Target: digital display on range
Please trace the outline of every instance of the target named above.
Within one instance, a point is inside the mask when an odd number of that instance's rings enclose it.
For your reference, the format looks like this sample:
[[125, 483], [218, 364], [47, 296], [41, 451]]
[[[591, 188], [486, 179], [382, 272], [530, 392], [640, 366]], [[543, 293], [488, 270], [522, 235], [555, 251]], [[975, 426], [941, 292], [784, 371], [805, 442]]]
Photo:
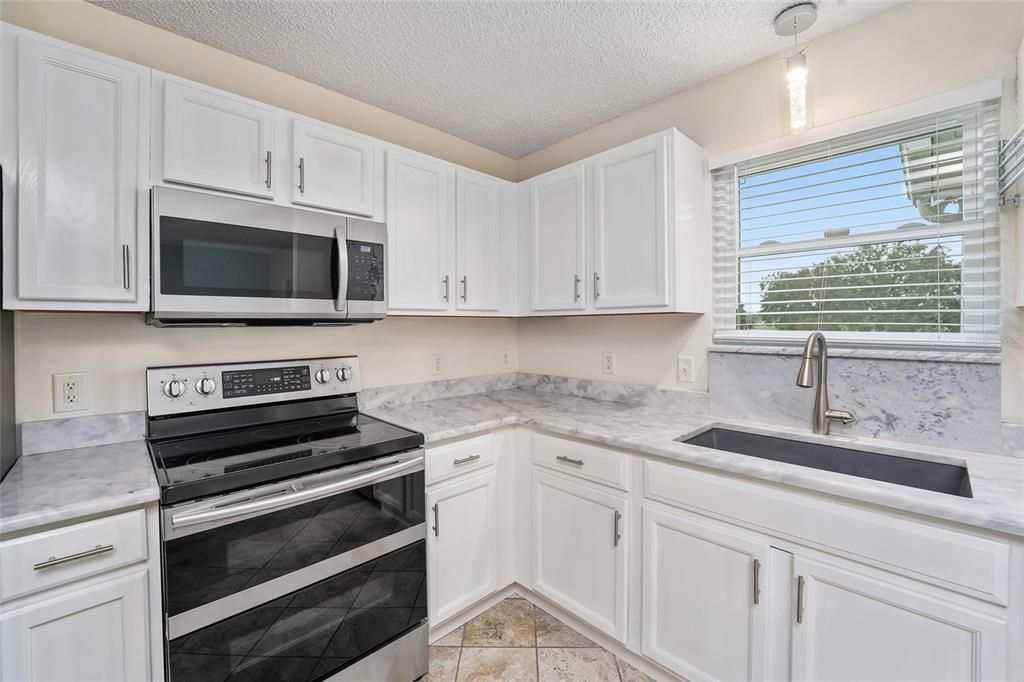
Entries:
[[290, 367], [249, 370], [228, 371], [222, 372], [222, 394], [224, 398], [230, 398], [281, 393], [294, 391], [309, 390], [311, 386], [310, 381], [310, 371], [308, 366], [296, 366]]

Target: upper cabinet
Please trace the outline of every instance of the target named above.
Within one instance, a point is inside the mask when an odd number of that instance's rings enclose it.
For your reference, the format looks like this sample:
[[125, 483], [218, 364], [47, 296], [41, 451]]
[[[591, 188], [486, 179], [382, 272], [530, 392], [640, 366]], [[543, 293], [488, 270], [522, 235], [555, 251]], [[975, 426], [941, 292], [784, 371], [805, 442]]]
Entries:
[[451, 168], [443, 162], [413, 153], [392, 149], [387, 152], [388, 273], [389, 308], [410, 311], [447, 311], [452, 298], [454, 284], [448, 267], [450, 220], [452, 205]]
[[292, 122], [292, 153], [294, 170], [291, 197], [293, 203], [365, 216], [373, 216], [375, 204], [375, 147], [372, 140], [333, 127], [320, 125], [297, 119]]
[[527, 181], [528, 206], [522, 229], [527, 236], [530, 267], [529, 306], [522, 314], [685, 312], [702, 313], [710, 309], [710, 229], [707, 216], [702, 149], [673, 128], [626, 144], [577, 163]]
[[498, 311], [501, 307], [500, 289], [508, 284], [502, 276], [500, 265], [502, 255], [500, 238], [501, 182], [491, 177], [460, 169], [456, 174], [456, 241], [457, 273], [459, 289], [456, 305], [457, 310], [484, 311]]
[[163, 180], [271, 199], [274, 195], [275, 113], [272, 108], [255, 104], [240, 98], [166, 79], [163, 83]]
[[586, 307], [586, 197], [586, 166], [581, 163], [545, 175], [528, 183], [529, 200], [530, 280], [531, 311], [558, 311], [581, 310]]
[[143, 175], [147, 156], [149, 84], [148, 70], [98, 53], [12, 32], [4, 28], [2, 91], [18, 95], [4, 98], [0, 115], [4, 121], [0, 157], [3, 168], [6, 200], [4, 208], [4, 304], [11, 309], [145, 310], [148, 306], [148, 222]]

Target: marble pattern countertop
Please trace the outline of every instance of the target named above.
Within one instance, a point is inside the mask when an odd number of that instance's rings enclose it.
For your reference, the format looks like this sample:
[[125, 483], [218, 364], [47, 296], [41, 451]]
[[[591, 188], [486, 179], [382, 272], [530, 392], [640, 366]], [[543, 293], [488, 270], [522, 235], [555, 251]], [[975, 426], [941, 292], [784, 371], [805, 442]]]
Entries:
[[156, 501], [160, 492], [145, 441], [126, 442], [21, 456], [0, 485], [0, 538], [50, 524], [70, 522], [83, 517], [114, 512]]
[[[709, 468], [896, 510], [1024, 537], [1024, 461], [1018, 458], [901, 444], [874, 439], [833, 436], [825, 438], [792, 428], [784, 430], [765, 425], [683, 413], [679, 411], [514, 389], [369, 409], [371, 415], [424, 433], [428, 443], [472, 434], [514, 424], [528, 425], [550, 433], [565, 435], [701, 467]], [[712, 425], [734, 426], [800, 440], [856, 447], [876, 452], [967, 465], [974, 497], [964, 498], [679, 443], [676, 438], [697, 433]]]

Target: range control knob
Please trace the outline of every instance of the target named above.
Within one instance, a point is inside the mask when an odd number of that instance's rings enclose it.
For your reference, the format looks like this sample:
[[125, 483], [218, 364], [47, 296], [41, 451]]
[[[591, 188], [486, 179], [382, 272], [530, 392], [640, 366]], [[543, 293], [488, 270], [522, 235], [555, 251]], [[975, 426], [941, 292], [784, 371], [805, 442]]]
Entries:
[[211, 395], [216, 390], [217, 384], [215, 380], [211, 378], [205, 377], [198, 380], [195, 385], [196, 392], [204, 396]]
[[165, 396], [173, 399], [181, 397], [184, 393], [186, 389], [186, 384], [183, 380], [173, 379], [163, 384], [162, 391]]
[[320, 369], [315, 372], [314, 377], [316, 381], [320, 384], [324, 384], [328, 383], [331, 379], [331, 375], [329, 371], [325, 369]]
[[343, 367], [337, 370], [336, 375], [339, 381], [346, 382], [351, 379], [352, 373], [351, 368], [347, 367]]

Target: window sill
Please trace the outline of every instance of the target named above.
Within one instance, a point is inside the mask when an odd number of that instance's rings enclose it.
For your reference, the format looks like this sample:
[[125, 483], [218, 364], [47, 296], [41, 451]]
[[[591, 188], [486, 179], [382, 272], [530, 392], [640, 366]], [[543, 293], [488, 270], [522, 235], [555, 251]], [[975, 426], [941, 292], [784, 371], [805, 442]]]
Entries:
[[[902, 349], [862, 347], [831, 347], [827, 350], [829, 357], [887, 360], [980, 364], [993, 364], [997, 365], [1001, 363], [1001, 354], [997, 351], [943, 349], [938, 350]], [[737, 353], [779, 356], [798, 355], [802, 354], [804, 344], [794, 345], [759, 345], [751, 343], [714, 343], [709, 348], [710, 353]]]

